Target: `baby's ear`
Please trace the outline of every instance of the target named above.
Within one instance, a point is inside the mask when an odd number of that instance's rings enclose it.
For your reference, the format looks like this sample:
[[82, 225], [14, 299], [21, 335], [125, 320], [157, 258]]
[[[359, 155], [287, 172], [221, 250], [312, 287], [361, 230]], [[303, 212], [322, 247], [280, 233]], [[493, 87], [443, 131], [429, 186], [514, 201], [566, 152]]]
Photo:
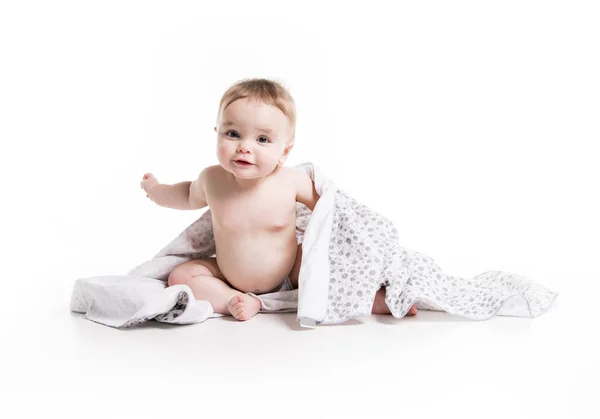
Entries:
[[214, 131], [217, 132], [217, 127], [214, 127]]
[[290, 152], [294, 145], [294, 142], [292, 142], [288, 145], [287, 145], [283, 152], [283, 153], [278, 162], [279, 165], [283, 165], [285, 162]]

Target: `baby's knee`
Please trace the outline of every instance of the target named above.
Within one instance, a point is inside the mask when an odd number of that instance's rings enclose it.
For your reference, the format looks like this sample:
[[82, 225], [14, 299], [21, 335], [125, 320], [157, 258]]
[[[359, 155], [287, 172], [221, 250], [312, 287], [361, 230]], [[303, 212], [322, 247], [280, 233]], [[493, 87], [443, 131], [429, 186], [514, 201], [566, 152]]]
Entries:
[[187, 280], [189, 277], [189, 275], [186, 275], [184, 271], [177, 269], [180, 267], [177, 267], [169, 274], [167, 282], [168, 286], [172, 286], [176, 285], [185, 284]]
[[205, 266], [201, 264], [196, 260], [194, 260], [182, 264], [174, 268], [170, 274], [169, 274], [167, 282], [169, 286], [186, 284], [192, 278], [198, 276], [212, 276], [211, 271]]

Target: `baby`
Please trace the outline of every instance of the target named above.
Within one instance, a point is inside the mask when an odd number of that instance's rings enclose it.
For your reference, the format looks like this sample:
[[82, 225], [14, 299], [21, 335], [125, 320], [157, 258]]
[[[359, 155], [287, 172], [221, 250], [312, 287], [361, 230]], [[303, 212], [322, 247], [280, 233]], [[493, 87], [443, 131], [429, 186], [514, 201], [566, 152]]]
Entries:
[[[162, 184], [150, 173], [144, 174], [141, 186], [151, 200], [160, 206], [184, 210], [200, 209], [208, 206], [211, 212], [216, 251], [216, 257], [188, 261], [176, 267], [168, 276], [168, 285], [185, 284], [190, 287], [196, 299], [209, 301], [216, 313], [230, 314], [239, 320], [247, 320], [256, 315], [261, 308], [261, 301], [253, 295], [297, 288], [302, 249], [296, 239], [296, 202], [301, 202], [312, 211], [319, 198], [311, 179], [303, 170], [283, 166], [294, 144], [296, 116], [295, 104], [289, 92], [277, 82], [263, 79], [251, 79], [238, 82], [227, 90], [221, 100], [217, 117], [217, 156], [219, 164], [203, 169], [196, 180], [169, 185]], [[379, 289], [372, 309], [375, 314], [390, 313], [385, 303], [384, 289]], [[414, 306], [410, 314], [417, 314]]]

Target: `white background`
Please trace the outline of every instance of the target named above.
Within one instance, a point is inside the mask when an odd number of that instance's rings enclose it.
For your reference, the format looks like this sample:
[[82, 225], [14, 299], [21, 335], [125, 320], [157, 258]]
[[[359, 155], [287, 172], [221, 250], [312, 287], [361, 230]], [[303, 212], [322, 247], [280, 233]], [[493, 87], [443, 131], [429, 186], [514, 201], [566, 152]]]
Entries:
[[[8, 1], [0, 3], [0, 138], [2, 270], [5, 282], [0, 295], [4, 339], [0, 351], [0, 411], [14, 417], [55, 413], [65, 417], [200, 415], [295, 417], [311, 411], [318, 417], [399, 417], [407, 414], [484, 417], [591, 417], [593, 379], [598, 373], [597, 349], [589, 328], [597, 329], [595, 301], [599, 289], [600, 218], [599, 169], [600, 111], [600, 7], [594, 1], [412, 2], [296, 2]], [[250, 77], [275, 78], [291, 91], [298, 108], [297, 140], [287, 165], [312, 161], [349, 194], [392, 219], [401, 234], [401, 245], [432, 256], [447, 274], [470, 277], [489, 270], [515, 271], [560, 293], [556, 307], [536, 320], [500, 318], [477, 324], [421, 311], [415, 320], [365, 319], [348, 325], [298, 332], [293, 316], [262, 315], [244, 324], [219, 319], [192, 326], [163, 328], [155, 325], [122, 332], [92, 323], [68, 311], [70, 292], [77, 277], [123, 273], [152, 256], [202, 213], [165, 209], [152, 204], [138, 186], [144, 172], [152, 172], [165, 184], [193, 179], [206, 165], [217, 164], [214, 125], [221, 95], [233, 82]]]

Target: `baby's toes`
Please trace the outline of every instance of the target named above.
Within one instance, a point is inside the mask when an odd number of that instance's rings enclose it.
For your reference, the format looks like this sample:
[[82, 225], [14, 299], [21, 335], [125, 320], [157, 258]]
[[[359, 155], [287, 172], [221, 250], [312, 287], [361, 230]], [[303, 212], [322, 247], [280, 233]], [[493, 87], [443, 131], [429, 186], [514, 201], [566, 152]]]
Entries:
[[241, 320], [241, 318], [243, 315], [244, 305], [244, 301], [242, 297], [238, 295], [231, 298], [228, 305], [228, 308], [231, 314], [236, 318]]

